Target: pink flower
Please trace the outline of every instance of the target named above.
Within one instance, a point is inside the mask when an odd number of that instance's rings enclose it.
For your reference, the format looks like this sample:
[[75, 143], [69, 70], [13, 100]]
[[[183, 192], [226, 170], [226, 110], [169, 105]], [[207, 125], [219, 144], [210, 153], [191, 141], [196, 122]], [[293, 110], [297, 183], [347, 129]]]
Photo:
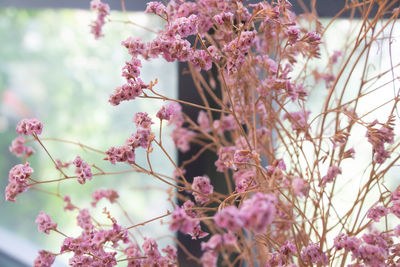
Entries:
[[325, 265], [329, 264], [328, 263], [328, 259], [325, 253], [321, 251], [321, 250], [318, 244], [310, 242], [308, 246], [303, 248], [301, 252], [301, 258], [304, 262], [311, 263], [317, 263]]
[[310, 112], [311, 111], [301, 111], [297, 112], [292, 112], [288, 114], [285, 114], [283, 118], [289, 120], [290, 124], [291, 122], [292, 129], [298, 133], [303, 132], [307, 132], [309, 126], [307, 122]]
[[347, 251], [356, 252], [360, 246], [362, 242], [357, 237], [353, 236], [347, 236], [342, 233], [335, 237], [334, 240], [334, 245], [336, 249], [336, 250], [340, 250], [344, 248]]
[[161, 3], [156, 1], [152, 1], [147, 3], [147, 7], [145, 11], [145, 13], [153, 13], [160, 16], [166, 13], [166, 7]]
[[239, 229], [243, 227], [243, 221], [240, 216], [239, 211], [239, 209], [235, 206], [230, 206], [223, 209], [217, 213], [214, 217], [215, 222], [218, 226], [226, 229], [230, 231], [235, 232], [239, 230]]
[[333, 182], [336, 178], [338, 174], [341, 174], [341, 169], [335, 166], [330, 166], [327, 173], [323, 178], [322, 176], [321, 185], [323, 187], [328, 183], [329, 183]]
[[44, 250], [40, 250], [39, 253], [39, 254], [35, 260], [33, 266], [36, 267], [49, 267], [54, 263], [56, 256], [52, 253]]
[[310, 185], [303, 179], [298, 177], [294, 179], [292, 183], [293, 191], [295, 195], [300, 196], [307, 197], [309, 193], [310, 187]]
[[42, 210], [39, 215], [37, 217], [35, 221], [36, 224], [38, 224], [38, 231], [41, 232], [48, 234], [50, 233], [50, 230], [55, 230], [57, 227], [57, 223], [55, 223], [51, 221], [51, 217], [43, 212]]
[[221, 135], [225, 132], [223, 131], [229, 131], [234, 130], [237, 128], [235, 120], [233, 116], [234, 115], [228, 115], [226, 116], [222, 116], [220, 120], [215, 120], [214, 119], [213, 128], [217, 130], [220, 135]]
[[223, 172], [229, 169], [230, 167], [233, 168], [233, 161], [234, 153], [236, 149], [234, 146], [230, 146], [228, 147], [221, 147], [218, 152], [218, 156], [219, 156], [218, 160], [215, 163], [216, 168], [217, 166], [217, 171], [222, 172]]
[[126, 78], [128, 82], [131, 79], [135, 79], [139, 77], [140, 73], [139, 67], [140, 69], [142, 66], [140, 59], [134, 58], [130, 61], [126, 62], [126, 64], [123, 68], [122, 70], [123, 70], [122, 76]]
[[170, 230], [175, 231], [180, 231], [183, 233], [187, 234], [192, 232], [197, 224], [198, 224], [198, 221], [193, 220], [192, 218], [188, 216], [183, 208], [178, 207], [171, 213], [172, 220], [170, 223]]
[[219, 254], [215, 252], [210, 250], [208, 250], [202, 255], [201, 259], [201, 263], [202, 263], [204, 267], [216, 267], [217, 265], [218, 255]]
[[387, 215], [388, 213], [388, 209], [383, 206], [377, 206], [372, 208], [368, 211], [367, 216], [368, 218], [374, 220], [375, 222], [379, 222], [381, 217], [383, 217]]
[[177, 18], [172, 24], [169, 29], [178, 34], [181, 38], [185, 38], [191, 35], [193, 35], [197, 33], [197, 24], [198, 20], [196, 15], [192, 14], [188, 18], [184, 17]]
[[170, 123], [174, 123], [177, 126], [181, 126], [183, 123], [183, 118], [181, 113], [182, 111], [180, 104], [173, 102], [172, 102], [167, 105], [162, 107], [157, 113], [156, 115], [159, 119], [164, 120], [170, 121]]
[[244, 169], [240, 170], [236, 171], [238, 172], [234, 172], [233, 177], [235, 181], [236, 185], [236, 191], [240, 193], [245, 192], [250, 185], [255, 185], [256, 183], [256, 175], [257, 175], [256, 171], [252, 170], [249, 170]]
[[139, 38], [129, 37], [128, 39], [120, 43], [128, 49], [128, 53], [133, 57], [137, 57], [137, 55], [143, 55], [145, 52], [145, 46], [141, 39]]
[[296, 43], [298, 41], [300, 34], [300, 30], [297, 28], [291, 28], [285, 32], [287, 34], [288, 38], [288, 45], [292, 45]]
[[112, 163], [110, 164], [114, 164], [117, 162], [126, 162], [131, 164], [135, 162], [135, 150], [126, 145], [123, 146], [116, 147], [112, 147], [106, 151], [107, 156], [104, 160], [108, 160]]
[[28, 147], [24, 145], [25, 141], [23, 137], [21, 135], [13, 140], [11, 146], [9, 147], [9, 151], [15, 155], [19, 157], [24, 156], [24, 155], [27, 157], [31, 156], [35, 151], [30, 147]]
[[230, 12], [223, 12], [219, 14], [214, 16], [213, 19], [215, 20], [216, 24], [221, 25], [225, 24], [230, 25], [232, 24], [234, 15]]
[[28, 185], [28, 180], [33, 172], [33, 169], [31, 168], [29, 163], [28, 162], [23, 165], [19, 164], [15, 166], [10, 170], [8, 179], [9, 183], [6, 188], [5, 191], [5, 197], [7, 201], [11, 201], [15, 202], [15, 199], [17, 195], [24, 192], [28, 190], [29, 184]]
[[76, 168], [75, 170], [75, 174], [77, 174], [78, 178], [78, 182], [81, 184], [85, 184], [86, 180], [91, 180], [92, 178], [92, 174], [90, 165], [82, 160], [78, 155], [73, 162]]
[[212, 66], [212, 59], [210, 55], [204, 50], [196, 50], [193, 55], [193, 57], [191, 60], [191, 62], [197, 70], [210, 70]]
[[207, 177], [202, 176], [198, 176], [193, 178], [192, 189], [199, 192], [193, 192], [193, 196], [194, 196], [197, 203], [203, 204], [209, 201], [209, 198], [206, 196], [213, 193], [213, 187], [210, 183], [210, 179]]
[[106, 190], [100, 189], [98, 189], [92, 193], [92, 197], [93, 199], [92, 203], [91, 203], [94, 208], [98, 202], [103, 198], [109, 199], [108, 200], [112, 203], [114, 203], [119, 196], [117, 192], [111, 189]]
[[221, 235], [217, 234], [215, 234], [206, 242], [202, 242], [201, 245], [201, 250], [205, 251], [206, 250], [216, 250], [217, 247], [221, 244], [223, 240]]
[[143, 91], [143, 89], [148, 88], [148, 85], [144, 84], [142, 80], [139, 78], [134, 79], [134, 80], [130, 79], [127, 84], [126, 84], [121, 87], [116, 88], [113, 94], [110, 96], [109, 101], [114, 106], [118, 105], [123, 101], [133, 100], [137, 97], [141, 95]]
[[126, 144], [132, 148], [132, 150], [137, 149], [135, 148], [141, 147], [145, 149], [147, 149], [151, 143], [153, 136], [153, 135], [149, 129], [141, 129], [139, 128], [136, 133], [132, 134], [131, 136], [127, 138], [126, 143]]
[[20, 135], [39, 135], [42, 133], [43, 125], [38, 119], [22, 119], [18, 124], [16, 128], [16, 133]]
[[198, 115], [197, 122], [199, 125], [205, 132], [209, 132], [210, 130], [210, 122], [207, 113], [204, 111], [200, 111]]
[[91, 29], [91, 33], [94, 34], [96, 40], [103, 36], [102, 32], [102, 28], [105, 23], [105, 17], [109, 15], [109, 13], [110, 9], [108, 4], [103, 3], [99, 0], [92, 0], [90, 4], [90, 6], [92, 10], [96, 10], [98, 12], [98, 16], [96, 20], [92, 22], [91, 26], [90, 24]]
[[63, 201], [67, 204], [64, 206], [64, 210], [72, 210], [76, 209], [76, 205], [75, 207], [71, 202], [71, 200], [70, 196], [66, 195], [65, 196], [63, 199]]
[[394, 140], [394, 130], [391, 126], [384, 125], [379, 129], [372, 128], [374, 125], [378, 123], [378, 121], [374, 121], [368, 128], [368, 130], [366, 136], [368, 138], [368, 142], [369, 142], [373, 145], [374, 160], [376, 163], [381, 164], [385, 162], [387, 158], [390, 158], [390, 153], [389, 151], [385, 149], [385, 143], [393, 144]]
[[247, 229], [255, 231], [257, 233], [262, 233], [266, 230], [267, 226], [271, 224], [275, 215], [275, 204], [276, 200], [274, 196], [270, 195], [266, 195], [261, 193], [257, 193], [251, 198], [245, 200], [240, 208], [240, 217], [243, 222], [243, 226]]
[[146, 112], [140, 112], [136, 113], [133, 119], [133, 121], [136, 125], [138, 127], [148, 129], [150, 128], [152, 124], [154, 124], [151, 119]]
[[79, 211], [79, 215], [77, 217], [78, 226], [79, 226], [87, 232], [89, 232], [93, 230], [94, 229], [94, 225], [92, 224], [90, 215], [88, 209], [83, 209]]
[[194, 137], [196, 135], [195, 132], [189, 130], [185, 128], [183, 128], [177, 127], [171, 134], [171, 136], [176, 147], [182, 152], [187, 152], [190, 148], [190, 143], [191, 141]]

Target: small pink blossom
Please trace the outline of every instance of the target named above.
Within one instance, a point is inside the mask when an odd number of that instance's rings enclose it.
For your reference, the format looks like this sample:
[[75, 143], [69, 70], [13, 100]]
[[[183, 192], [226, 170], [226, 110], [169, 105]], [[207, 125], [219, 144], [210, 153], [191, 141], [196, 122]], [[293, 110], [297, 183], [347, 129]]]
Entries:
[[270, 195], [266, 195], [261, 193], [256, 193], [252, 198], [244, 200], [240, 209], [240, 218], [243, 222], [243, 227], [247, 229], [255, 231], [257, 233], [263, 233], [272, 222], [274, 218], [276, 210], [275, 205], [276, 200], [274, 196]]
[[201, 128], [202, 129], [206, 132], [209, 132], [210, 130], [210, 121], [206, 112], [204, 111], [200, 111], [198, 115], [197, 122]]
[[110, 96], [109, 101], [114, 106], [118, 105], [123, 101], [133, 100], [137, 97], [141, 95], [142, 95], [143, 89], [148, 88], [148, 85], [144, 84], [144, 82], [139, 78], [133, 79], [135, 80], [130, 79], [126, 84], [120, 87], [117, 87], [112, 95]]
[[109, 199], [108, 200], [112, 203], [114, 203], [119, 196], [117, 192], [115, 190], [109, 189], [108, 190], [98, 189], [92, 193], [92, 196], [93, 200], [91, 204], [94, 208], [98, 202], [103, 198]]
[[141, 147], [145, 149], [147, 149], [151, 143], [153, 136], [152, 132], [148, 129], [143, 129], [139, 128], [136, 132], [129, 137], [127, 138], [126, 143], [129, 146], [134, 150], [139, 147]]
[[51, 217], [43, 212], [42, 210], [39, 215], [37, 217], [35, 221], [36, 224], [38, 224], [38, 231], [47, 234], [51, 233], [50, 232], [50, 230], [55, 230], [57, 227], [57, 223], [51, 221]]
[[63, 199], [63, 201], [67, 204], [64, 206], [64, 210], [71, 210], [71, 211], [75, 209], [77, 209], [75, 208], [77, 207], [72, 204], [70, 196], [66, 195], [65, 195]]
[[13, 140], [11, 146], [9, 147], [9, 151], [18, 157], [24, 156], [28, 157], [35, 153], [34, 149], [30, 147], [24, 145], [25, 143], [25, 139], [21, 136], [19, 136]]
[[292, 129], [298, 133], [303, 132], [307, 133], [309, 126], [307, 122], [310, 112], [311, 111], [300, 111], [298, 112], [293, 112], [286, 114], [285, 114], [283, 118], [289, 120], [290, 124], [291, 122]]
[[114, 164], [117, 162], [126, 162], [131, 164], [135, 162], [135, 150], [126, 145], [122, 146], [109, 148], [106, 152], [107, 156], [104, 160], [108, 160], [112, 163], [110, 164]]
[[98, 38], [103, 37], [102, 28], [104, 26], [105, 22], [105, 17], [109, 15], [110, 13], [109, 14], [110, 9], [108, 4], [103, 3], [99, 0], [92, 0], [90, 4], [90, 6], [92, 10], [96, 10], [98, 13], [97, 19], [90, 24], [91, 29], [91, 33], [95, 35], [95, 39], [100, 39]]
[[182, 152], [187, 152], [190, 148], [190, 143], [191, 141], [194, 137], [196, 135], [195, 132], [189, 130], [185, 128], [177, 127], [171, 134], [172, 139], [176, 147]]
[[210, 183], [210, 179], [208, 177], [202, 176], [198, 176], [193, 178], [192, 189], [198, 192], [193, 192], [193, 196], [194, 196], [197, 203], [203, 204], [209, 201], [209, 197], [206, 197], [209, 195], [213, 193], [213, 187]]
[[78, 226], [79, 226], [87, 232], [91, 231], [94, 229], [94, 225], [92, 223], [90, 215], [88, 209], [82, 209], [79, 211], [79, 215], [77, 217]]
[[44, 250], [40, 250], [38, 255], [34, 262], [33, 267], [50, 267], [54, 263], [56, 256], [56, 255], [50, 252]]
[[230, 206], [223, 209], [217, 213], [214, 217], [215, 222], [218, 226], [226, 229], [230, 231], [235, 232], [242, 228], [244, 223], [239, 214], [239, 209], [235, 206]]
[[328, 263], [328, 259], [326, 255], [320, 248], [318, 244], [310, 242], [308, 246], [303, 248], [301, 252], [301, 259], [305, 262], [312, 264], [316, 264], [318, 263], [323, 265], [327, 265]]
[[388, 213], [388, 209], [383, 206], [377, 206], [372, 208], [368, 211], [367, 216], [370, 220], [371, 219], [376, 222], [379, 222], [381, 217], [383, 217], [387, 215]]
[[322, 186], [324, 187], [327, 183], [331, 183], [332, 182], [336, 179], [337, 175], [341, 174], [341, 169], [335, 166], [330, 166], [327, 173], [323, 178], [322, 176], [321, 185]]
[[16, 133], [20, 135], [27, 135], [25, 136], [32, 135], [39, 135], [42, 133], [43, 125], [38, 119], [22, 119], [18, 124], [16, 128]]
[[138, 127], [148, 129], [150, 128], [152, 124], [154, 124], [151, 119], [146, 112], [140, 112], [136, 113], [133, 119], [133, 121], [136, 125]]
[[75, 174], [77, 174], [78, 178], [78, 182], [81, 184], [85, 184], [86, 180], [91, 180], [92, 178], [92, 174], [90, 165], [86, 162], [81, 159], [80, 156], [77, 156], [73, 162], [76, 168], [75, 170]]
[[28, 180], [33, 172], [33, 169], [31, 168], [29, 163], [28, 162], [23, 165], [19, 164], [15, 166], [10, 170], [8, 178], [9, 183], [6, 188], [5, 191], [5, 197], [7, 201], [11, 201], [13, 202], [17, 201], [15, 199], [17, 195], [22, 193], [28, 190], [29, 184], [28, 185]]
[[153, 13], [160, 16], [166, 13], [166, 7], [160, 2], [154, 1], [152, 1], [147, 3], [147, 7], [145, 11], [145, 13]]

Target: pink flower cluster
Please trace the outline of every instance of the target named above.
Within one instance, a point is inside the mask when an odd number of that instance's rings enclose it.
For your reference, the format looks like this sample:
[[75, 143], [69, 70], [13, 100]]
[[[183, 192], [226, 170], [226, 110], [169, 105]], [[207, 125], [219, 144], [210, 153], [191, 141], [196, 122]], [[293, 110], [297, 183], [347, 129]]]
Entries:
[[139, 128], [136, 132], [127, 138], [126, 143], [127, 145], [131, 147], [132, 150], [137, 149], [135, 148], [141, 147], [145, 149], [147, 149], [151, 143], [153, 136], [152, 131], [151, 133], [150, 129], [141, 129]]
[[227, 68], [228, 74], [232, 74], [236, 73], [245, 62], [245, 55], [253, 44], [255, 40], [256, 35], [256, 31], [243, 31], [241, 34], [223, 47], [222, 51], [226, 53], [228, 58], [227, 64]]
[[123, 101], [133, 100], [137, 97], [141, 95], [143, 91], [143, 89], [148, 88], [148, 84], [147, 86], [140, 78], [137, 78], [133, 80], [129, 80], [127, 83], [120, 87], [117, 87], [111, 96], [110, 95], [109, 102], [114, 106], [118, 105]]
[[104, 26], [105, 22], [105, 18], [109, 15], [110, 11], [109, 5], [101, 2], [100, 0], [92, 0], [90, 4], [90, 8], [97, 11], [98, 13], [97, 19], [90, 24], [91, 29], [91, 33], [94, 35], [95, 39], [100, 39], [98, 38], [103, 37], [102, 28]]
[[193, 178], [192, 187], [193, 191], [193, 195], [195, 199], [196, 203], [203, 204], [209, 201], [209, 199], [208, 195], [212, 194], [213, 192], [213, 187], [210, 183], [210, 179], [208, 177], [202, 176], [198, 176]]
[[180, 207], [176, 207], [174, 211], [173, 211], [171, 215], [172, 219], [170, 223], [170, 230], [175, 231], [181, 231], [182, 233], [191, 235], [193, 239], [202, 238], [208, 235], [208, 233], [206, 233], [201, 230], [200, 221], [193, 219], [200, 216], [194, 212], [193, 209], [195, 206], [192, 201], [188, 200]]
[[392, 144], [394, 141], [394, 130], [391, 126], [384, 124], [380, 129], [372, 128], [379, 122], [376, 120], [368, 126], [368, 130], [367, 131], [366, 136], [373, 147], [374, 159], [376, 163], [380, 164], [384, 163], [387, 158], [390, 158], [390, 152], [387, 150], [385, 150], [385, 143]]
[[399, 218], [400, 218], [400, 187], [399, 187], [393, 192], [392, 193], [390, 199], [391, 199], [392, 205], [390, 208], [390, 212], [392, 213]]
[[291, 112], [289, 113], [284, 115], [284, 119], [287, 119], [291, 123], [292, 129], [298, 133], [305, 132], [303, 133], [307, 133], [308, 131], [309, 126], [307, 122], [309, 117], [310, 111], [300, 111], [298, 112]]
[[362, 240], [354, 236], [347, 236], [343, 234], [338, 235], [334, 240], [335, 249], [340, 250], [344, 248], [346, 252], [351, 252], [353, 259], [356, 259], [358, 263], [363, 262], [367, 266], [390, 266], [386, 264], [386, 260], [394, 257], [398, 257], [398, 245], [393, 243], [392, 234], [388, 233], [381, 233], [377, 231], [373, 231], [372, 233], [367, 233], [362, 236]]
[[154, 124], [151, 119], [146, 112], [139, 112], [137, 113], [136, 113], [133, 119], [133, 121], [136, 125], [139, 128], [150, 129], [152, 124]]
[[275, 207], [276, 199], [273, 195], [266, 195], [261, 193], [257, 193], [252, 197], [245, 200], [239, 209], [234, 206], [230, 206], [219, 211], [214, 217], [214, 219], [217, 225], [230, 231], [235, 232], [243, 227], [246, 229], [253, 231], [257, 233], [262, 233], [266, 230], [267, 226], [271, 224], [274, 218], [276, 209]]
[[175, 266], [177, 258], [177, 252], [176, 247], [168, 246], [161, 251], [165, 253], [165, 256], [162, 256], [158, 248], [158, 244], [154, 239], [150, 238], [145, 238], [142, 248], [143, 254], [139, 248], [136, 244], [132, 244], [125, 250], [125, 254], [130, 258], [131, 258], [128, 263], [128, 267], [141, 266]]
[[218, 258], [218, 251], [222, 250], [224, 248], [235, 245], [237, 241], [235, 235], [229, 233], [221, 235], [217, 234], [213, 235], [207, 242], [202, 242], [201, 244], [201, 248], [204, 252], [201, 258], [201, 263], [202, 261], [203, 266], [216, 266]]
[[185, 152], [190, 149], [190, 144], [191, 140], [195, 137], [196, 133], [183, 127], [184, 119], [182, 113], [182, 108], [180, 104], [175, 102], [172, 102], [167, 105], [162, 107], [157, 113], [156, 116], [162, 120], [167, 120], [171, 124], [175, 125], [175, 129], [172, 131], [171, 136], [173, 141], [175, 145], [180, 151]]
[[9, 151], [15, 155], [19, 157], [24, 156], [28, 157], [32, 155], [35, 151], [34, 152], [33, 148], [25, 146], [25, 140], [21, 135], [13, 140], [11, 146], [9, 147]]
[[108, 190], [98, 189], [92, 193], [92, 196], [93, 200], [91, 204], [94, 208], [98, 202], [103, 198], [109, 199], [108, 200], [112, 203], [114, 203], [119, 196], [119, 195], [115, 190], [109, 189]]
[[43, 125], [38, 119], [22, 119], [18, 124], [16, 128], [16, 133], [20, 135], [24, 135], [28, 136], [29, 135], [33, 136], [35, 135], [39, 135], [42, 133]]
[[34, 262], [33, 267], [50, 267], [54, 263], [56, 256], [52, 253], [48, 251], [42, 250], [40, 250], [38, 255]]
[[383, 206], [377, 206], [372, 208], [368, 211], [367, 216], [370, 220], [371, 219], [376, 222], [379, 222], [381, 218], [387, 215], [388, 213], [388, 209]]
[[246, 191], [249, 186], [257, 184], [256, 183], [255, 179], [257, 174], [256, 171], [247, 169], [240, 169], [233, 174], [233, 177], [235, 181], [236, 186], [236, 190], [238, 193], [242, 193]]
[[318, 264], [327, 265], [328, 263], [328, 258], [325, 253], [321, 251], [320, 246], [316, 243], [310, 242], [307, 247], [304, 247], [301, 252], [301, 259], [305, 262], [311, 264]]
[[69, 210], [73, 210], [77, 208], [76, 206], [72, 204], [70, 196], [66, 195], [65, 197], [64, 195], [63, 201], [67, 204], [64, 207], [64, 211]]
[[327, 183], [331, 183], [332, 182], [336, 179], [337, 175], [341, 174], [341, 169], [335, 166], [330, 166], [327, 173], [323, 178], [322, 176], [321, 182], [321, 186], [326, 186]]
[[271, 258], [270, 258], [266, 267], [285, 266], [293, 266], [298, 266], [294, 264], [290, 264], [290, 260], [292, 255], [296, 252], [296, 247], [292, 242], [288, 241], [286, 241], [279, 250], [279, 252], [275, 252], [271, 253]]
[[81, 184], [85, 184], [86, 180], [91, 180], [92, 178], [92, 174], [90, 165], [86, 162], [81, 159], [80, 156], [77, 156], [73, 162], [76, 168], [75, 170], [75, 174], [77, 174], [78, 178], [78, 182]]
[[113, 147], [109, 148], [106, 152], [107, 156], [104, 160], [108, 160], [112, 163], [110, 164], [114, 164], [117, 162], [126, 162], [131, 164], [135, 162], [135, 151], [125, 144], [124, 146]]
[[81, 209], [80, 211], [79, 209], [79, 214], [77, 217], [77, 223], [79, 227], [81, 227], [84, 231], [89, 232], [93, 230], [94, 228], [94, 226], [91, 220], [90, 214], [88, 209]]
[[50, 230], [56, 230], [58, 224], [52, 221], [51, 222], [51, 217], [47, 214], [45, 214], [42, 210], [37, 217], [35, 221], [35, 222], [38, 226], [38, 231], [47, 234], [51, 233], [50, 232]]
[[16, 200], [15, 199], [17, 195], [22, 193], [28, 190], [29, 185], [28, 180], [33, 172], [33, 169], [31, 168], [29, 163], [24, 163], [26, 164], [19, 164], [15, 166], [10, 170], [8, 179], [9, 183], [6, 188], [5, 191], [5, 197], [7, 201], [11, 201], [15, 202]]

